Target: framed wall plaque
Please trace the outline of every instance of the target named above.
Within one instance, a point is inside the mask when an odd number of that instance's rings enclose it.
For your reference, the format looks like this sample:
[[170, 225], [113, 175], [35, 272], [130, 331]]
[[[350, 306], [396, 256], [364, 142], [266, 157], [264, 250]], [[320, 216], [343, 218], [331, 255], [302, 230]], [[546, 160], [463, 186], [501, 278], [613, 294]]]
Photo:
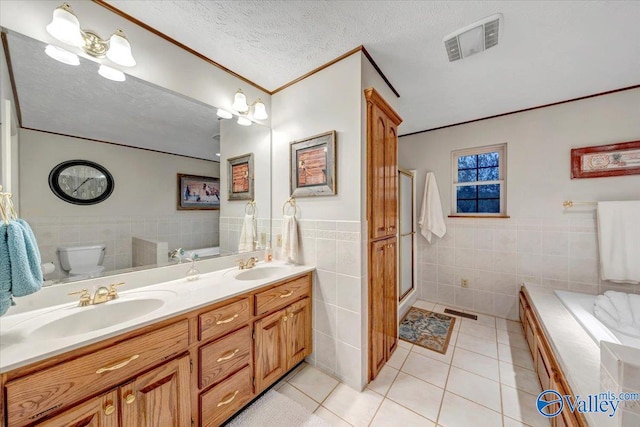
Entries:
[[594, 178], [627, 175], [636, 174], [640, 174], [640, 141], [633, 141], [628, 142], [606, 145], [578, 148], [571, 150], [571, 178]]
[[302, 140], [291, 142], [290, 147], [290, 166], [291, 196], [296, 197], [327, 196], [336, 194], [336, 133], [334, 130]]
[[178, 190], [178, 197], [177, 210], [218, 210], [220, 207], [220, 182], [219, 178], [182, 174], [177, 174]]
[[247, 154], [227, 159], [228, 171], [228, 200], [254, 200], [254, 176], [253, 153], [249, 153]]

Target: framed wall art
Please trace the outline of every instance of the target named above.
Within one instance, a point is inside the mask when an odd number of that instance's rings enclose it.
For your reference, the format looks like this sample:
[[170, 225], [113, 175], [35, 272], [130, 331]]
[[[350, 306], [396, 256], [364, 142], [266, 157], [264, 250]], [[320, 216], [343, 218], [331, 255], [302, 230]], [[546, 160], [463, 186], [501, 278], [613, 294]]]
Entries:
[[571, 150], [571, 178], [594, 178], [627, 175], [640, 174], [640, 141], [632, 141], [621, 143], [589, 147], [577, 148]]
[[220, 182], [219, 178], [182, 174], [177, 174], [178, 192], [178, 197], [177, 210], [218, 210], [220, 207]]
[[333, 130], [325, 133], [301, 140], [292, 142], [290, 146], [290, 176], [291, 196], [296, 197], [328, 196], [337, 194], [336, 181], [336, 131]]
[[228, 181], [228, 200], [254, 200], [254, 174], [253, 153], [249, 153], [242, 155], [227, 159]]

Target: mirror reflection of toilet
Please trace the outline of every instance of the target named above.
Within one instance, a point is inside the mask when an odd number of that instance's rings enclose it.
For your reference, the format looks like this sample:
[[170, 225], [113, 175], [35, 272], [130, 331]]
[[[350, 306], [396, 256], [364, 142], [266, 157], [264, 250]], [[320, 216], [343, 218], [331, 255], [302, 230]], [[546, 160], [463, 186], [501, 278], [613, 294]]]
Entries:
[[69, 274], [70, 278], [77, 279], [93, 277], [101, 274], [105, 268], [102, 264], [104, 260], [106, 246], [103, 243], [98, 245], [82, 246], [68, 246], [58, 247], [58, 255], [60, 260], [61, 268]]

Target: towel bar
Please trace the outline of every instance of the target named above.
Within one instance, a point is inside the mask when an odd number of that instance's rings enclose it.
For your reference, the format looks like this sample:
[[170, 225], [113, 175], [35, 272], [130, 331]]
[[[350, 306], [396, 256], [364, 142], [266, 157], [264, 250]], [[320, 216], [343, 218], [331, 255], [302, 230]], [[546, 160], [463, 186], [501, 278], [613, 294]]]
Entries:
[[282, 211], [284, 216], [285, 214], [286, 216], [286, 209], [287, 205], [290, 205], [293, 209], [293, 216], [295, 216], [297, 212], [296, 202], [294, 197], [290, 197], [283, 205]]

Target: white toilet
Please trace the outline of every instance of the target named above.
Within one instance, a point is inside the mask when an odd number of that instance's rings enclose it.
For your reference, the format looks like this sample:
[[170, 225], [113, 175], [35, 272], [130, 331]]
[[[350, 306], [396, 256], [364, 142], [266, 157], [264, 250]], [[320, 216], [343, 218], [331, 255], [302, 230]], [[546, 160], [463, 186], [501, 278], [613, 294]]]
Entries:
[[93, 277], [101, 274], [105, 268], [102, 264], [104, 260], [105, 246], [103, 243], [98, 245], [84, 246], [70, 246], [58, 247], [58, 253], [60, 260], [62, 269], [68, 273], [70, 277], [74, 278], [87, 277]]

